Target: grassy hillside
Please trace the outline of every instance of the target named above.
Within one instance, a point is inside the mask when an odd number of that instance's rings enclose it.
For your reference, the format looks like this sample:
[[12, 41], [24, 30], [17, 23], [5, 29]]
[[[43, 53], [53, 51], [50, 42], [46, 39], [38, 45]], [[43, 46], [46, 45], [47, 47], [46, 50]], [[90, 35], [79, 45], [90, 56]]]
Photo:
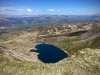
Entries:
[[68, 52], [69, 54], [70, 55], [74, 55], [72, 54], [78, 53], [79, 50], [86, 48], [99, 48], [100, 46], [100, 36], [99, 36], [95, 38], [91, 39], [86, 40], [88, 39], [82, 40], [81, 39], [79, 36], [71, 36], [67, 37], [63, 37], [51, 38], [46, 38], [39, 41], [43, 42], [55, 45], [61, 49], [62, 49]]
[[94, 49], [86, 48], [81, 50], [79, 55], [75, 56], [77, 55], [74, 55], [59, 62], [54, 64], [46, 64], [38, 62], [33, 62], [21, 61], [23, 62], [19, 61], [20, 62], [16, 61], [12, 61], [0, 55], [0, 75], [100, 75], [100, 62], [99, 64], [100, 60], [100, 49]]
[[[72, 36], [71, 35], [55, 37], [46, 38], [38, 39], [35, 38], [37, 33], [29, 32], [22, 32], [22, 34], [17, 33], [15, 34], [5, 34], [6, 37], [9, 37], [8, 41], [5, 40], [8, 38], [2, 38], [4, 35], [1, 37], [3, 40], [1, 40], [0, 45], [0, 75], [100, 75], [100, 42], [99, 25], [94, 25], [96, 26], [91, 28], [94, 28], [88, 32], [84, 33], [81, 37], [81, 33], [80, 35], [76, 35]], [[38, 58], [39, 56], [38, 54], [40, 53], [30, 52], [31, 49], [35, 50], [34, 49], [39, 43], [43, 43], [53, 45], [57, 47], [62, 50], [64, 50], [64, 52], [68, 53], [68, 57], [61, 60], [55, 63], [45, 63], [41, 62]], [[80, 38], [84, 35], [86, 37], [82, 38]], [[89, 35], [88, 34], [91, 34], [93, 35]], [[72, 32], [71, 34], [73, 34]], [[52, 57], [52, 54], [51, 55]]]
[[[100, 37], [95, 38], [90, 41], [90, 40], [85, 43], [82, 43], [82, 42], [79, 44], [75, 43], [81, 40], [81, 38], [77, 36], [72, 36], [74, 37], [70, 36], [72, 37], [62, 37], [50, 38], [46, 38], [38, 40], [34, 40], [33, 44], [34, 43], [39, 42], [44, 42], [50, 44], [52, 44], [60, 48], [61, 49], [65, 50], [69, 55], [69, 57], [62, 60], [58, 62], [53, 64], [53, 63], [48, 64], [41, 62], [36, 62], [20, 61], [16, 61], [10, 60], [1, 55], [0, 56], [0, 74], [3, 75], [100, 75], [100, 49], [96, 49], [99, 48], [95, 46], [99, 45], [97, 46], [99, 46], [100, 38]], [[30, 46], [31, 48], [32, 44], [28, 42], [27, 41], [27, 45], [23, 44], [25, 45], [20, 44], [20, 46], [17, 46], [17, 44], [14, 44], [15, 47], [20, 47], [20, 49], [23, 45], [24, 47], [24, 49]], [[3, 46], [0, 46], [1, 47], [0, 49], [4, 49]]]

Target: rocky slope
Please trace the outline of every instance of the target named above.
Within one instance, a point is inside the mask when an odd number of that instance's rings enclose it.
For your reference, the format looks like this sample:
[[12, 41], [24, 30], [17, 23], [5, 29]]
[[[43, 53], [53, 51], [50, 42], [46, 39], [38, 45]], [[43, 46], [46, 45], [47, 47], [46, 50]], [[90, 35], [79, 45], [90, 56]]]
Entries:
[[78, 23], [74, 24], [64, 24], [58, 25], [60, 24], [55, 25], [43, 26], [42, 26], [35, 28], [30, 29], [26, 32], [32, 32], [37, 31], [38, 33], [37, 37], [39, 38], [44, 37], [50, 37], [51, 35], [51, 37], [55, 36], [68, 35], [68, 33], [76, 32], [83, 31], [90, 30], [92, 25], [94, 24], [91, 23]]
[[[37, 38], [53, 37], [57, 36], [61, 37], [60, 36], [72, 35], [76, 34], [82, 31], [85, 31], [90, 30], [92, 26], [94, 28], [92, 25], [94, 24], [92, 23], [78, 23], [76, 24], [65, 24], [59, 25], [43, 26], [35, 28], [28, 29], [27, 31], [23, 31], [17, 35], [15, 36], [15, 34], [11, 34], [11, 36], [9, 33], [9, 37], [13, 36], [14, 35], [15, 37], [14, 38], [10, 38], [10, 40], [4, 42], [0, 42], [0, 50], [1, 54], [2, 54], [8, 58], [14, 60], [20, 60], [24, 61], [22, 60], [33, 61], [38, 61], [37, 54], [38, 53], [33, 54], [35, 53], [30, 53], [30, 50], [33, 49], [34, 49], [34, 48], [38, 43], [36, 42]], [[100, 27], [98, 27], [94, 30], [93, 28], [91, 32], [91, 34], [93, 30], [93, 32], [98, 34], [99, 32], [100, 31], [96, 29]], [[85, 35], [85, 36], [89, 34], [86, 34], [90, 32], [91, 31], [87, 32], [84, 34], [83, 34], [84, 32], [82, 33], [83, 35], [81, 36]]]
[[98, 23], [96, 23], [92, 25], [92, 30], [86, 33], [82, 34], [82, 38], [89, 38], [95, 36], [100, 36], [100, 24]]

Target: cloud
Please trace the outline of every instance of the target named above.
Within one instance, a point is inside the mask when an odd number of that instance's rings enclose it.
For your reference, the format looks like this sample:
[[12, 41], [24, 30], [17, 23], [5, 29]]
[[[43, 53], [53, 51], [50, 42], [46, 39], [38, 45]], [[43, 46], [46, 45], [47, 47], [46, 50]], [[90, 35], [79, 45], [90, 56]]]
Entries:
[[59, 12], [62, 10], [57, 10]]
[[43, 10], [36, 10], [36, 12], [41, 12]]
[[28, 12], [32, 12], [34, 10], [30, 9], [25, 10]]
[[0, 7], [0, 11], [17, 11], [13, 8], [15, 7]]
[[17, 9], [17, 11], [26, 11], [23, 9]]
[[27, 9], [23, 8], [19, 8], [9, 7], [0, 7], [0, 12], [14, 12], [12, 11], [19, 12], [33, 12], [33, 10], [29, 8]]
[[66, 10], [66, 12], [73, 13], [75, 12], [72, 10]]
[[46, 11], [53, 12], [62, 12], [64, 10], [57, 10], [53, 9], [49, 9]]
[[17, 9], [17, 11], [24, 12], [32, 12], [34, 10], [30, 9]]
[[52, 12], [56, 11], [53, 9], [48, 9], [47, 11]]
[[30, 14], [36, 13], [40, 13], [38, 14], [44, 13], [42, 14], [48, 13], [52, 13], [50, 12], [55, 13], [65, 13], [72, 14], [76, 12], [76, 11], [71, 10], [67, 10], [55, 9], [47, 9], [43, 10], [39, 9], [34, 10], [30, 8], [22, 7], [0, 7], [0, 13], [6, 14], [5, 13], [9, 14], [10, 13], [14, 14], [19, 13], [25, 14], [29, 14], [32, 13]]

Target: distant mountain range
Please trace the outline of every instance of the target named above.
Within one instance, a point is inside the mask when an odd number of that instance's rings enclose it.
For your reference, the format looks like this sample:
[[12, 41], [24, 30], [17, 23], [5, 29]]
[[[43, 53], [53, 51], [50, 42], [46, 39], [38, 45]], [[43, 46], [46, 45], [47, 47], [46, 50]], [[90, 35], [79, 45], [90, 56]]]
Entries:
[[93, 15], [31, 15], [33, 16], [27, 15], [22, 15], [18, 16], [20, 15], [8, 16], [4, 15], [0, 15], [0, 30], [1, 28], [1, 27], [6, 28], [24, 28], [22, 29], [27, 28], [29, 28], [39, 26], [45, 25], [60, 24], [64, 24], [77, 23], [92, 22], [100, 22], [100, 14], [97, 14]]

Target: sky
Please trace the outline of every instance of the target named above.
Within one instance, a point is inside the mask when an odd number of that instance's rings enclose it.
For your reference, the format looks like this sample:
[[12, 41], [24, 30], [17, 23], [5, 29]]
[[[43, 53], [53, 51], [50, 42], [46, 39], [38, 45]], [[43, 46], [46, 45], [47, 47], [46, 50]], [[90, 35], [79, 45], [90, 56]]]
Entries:
[[100, 13], [100, 0], [0, 0], [0, 14], [3, 15], [43, 15], [47, 14], [52, 15], [91, 15], [95, 14]]

